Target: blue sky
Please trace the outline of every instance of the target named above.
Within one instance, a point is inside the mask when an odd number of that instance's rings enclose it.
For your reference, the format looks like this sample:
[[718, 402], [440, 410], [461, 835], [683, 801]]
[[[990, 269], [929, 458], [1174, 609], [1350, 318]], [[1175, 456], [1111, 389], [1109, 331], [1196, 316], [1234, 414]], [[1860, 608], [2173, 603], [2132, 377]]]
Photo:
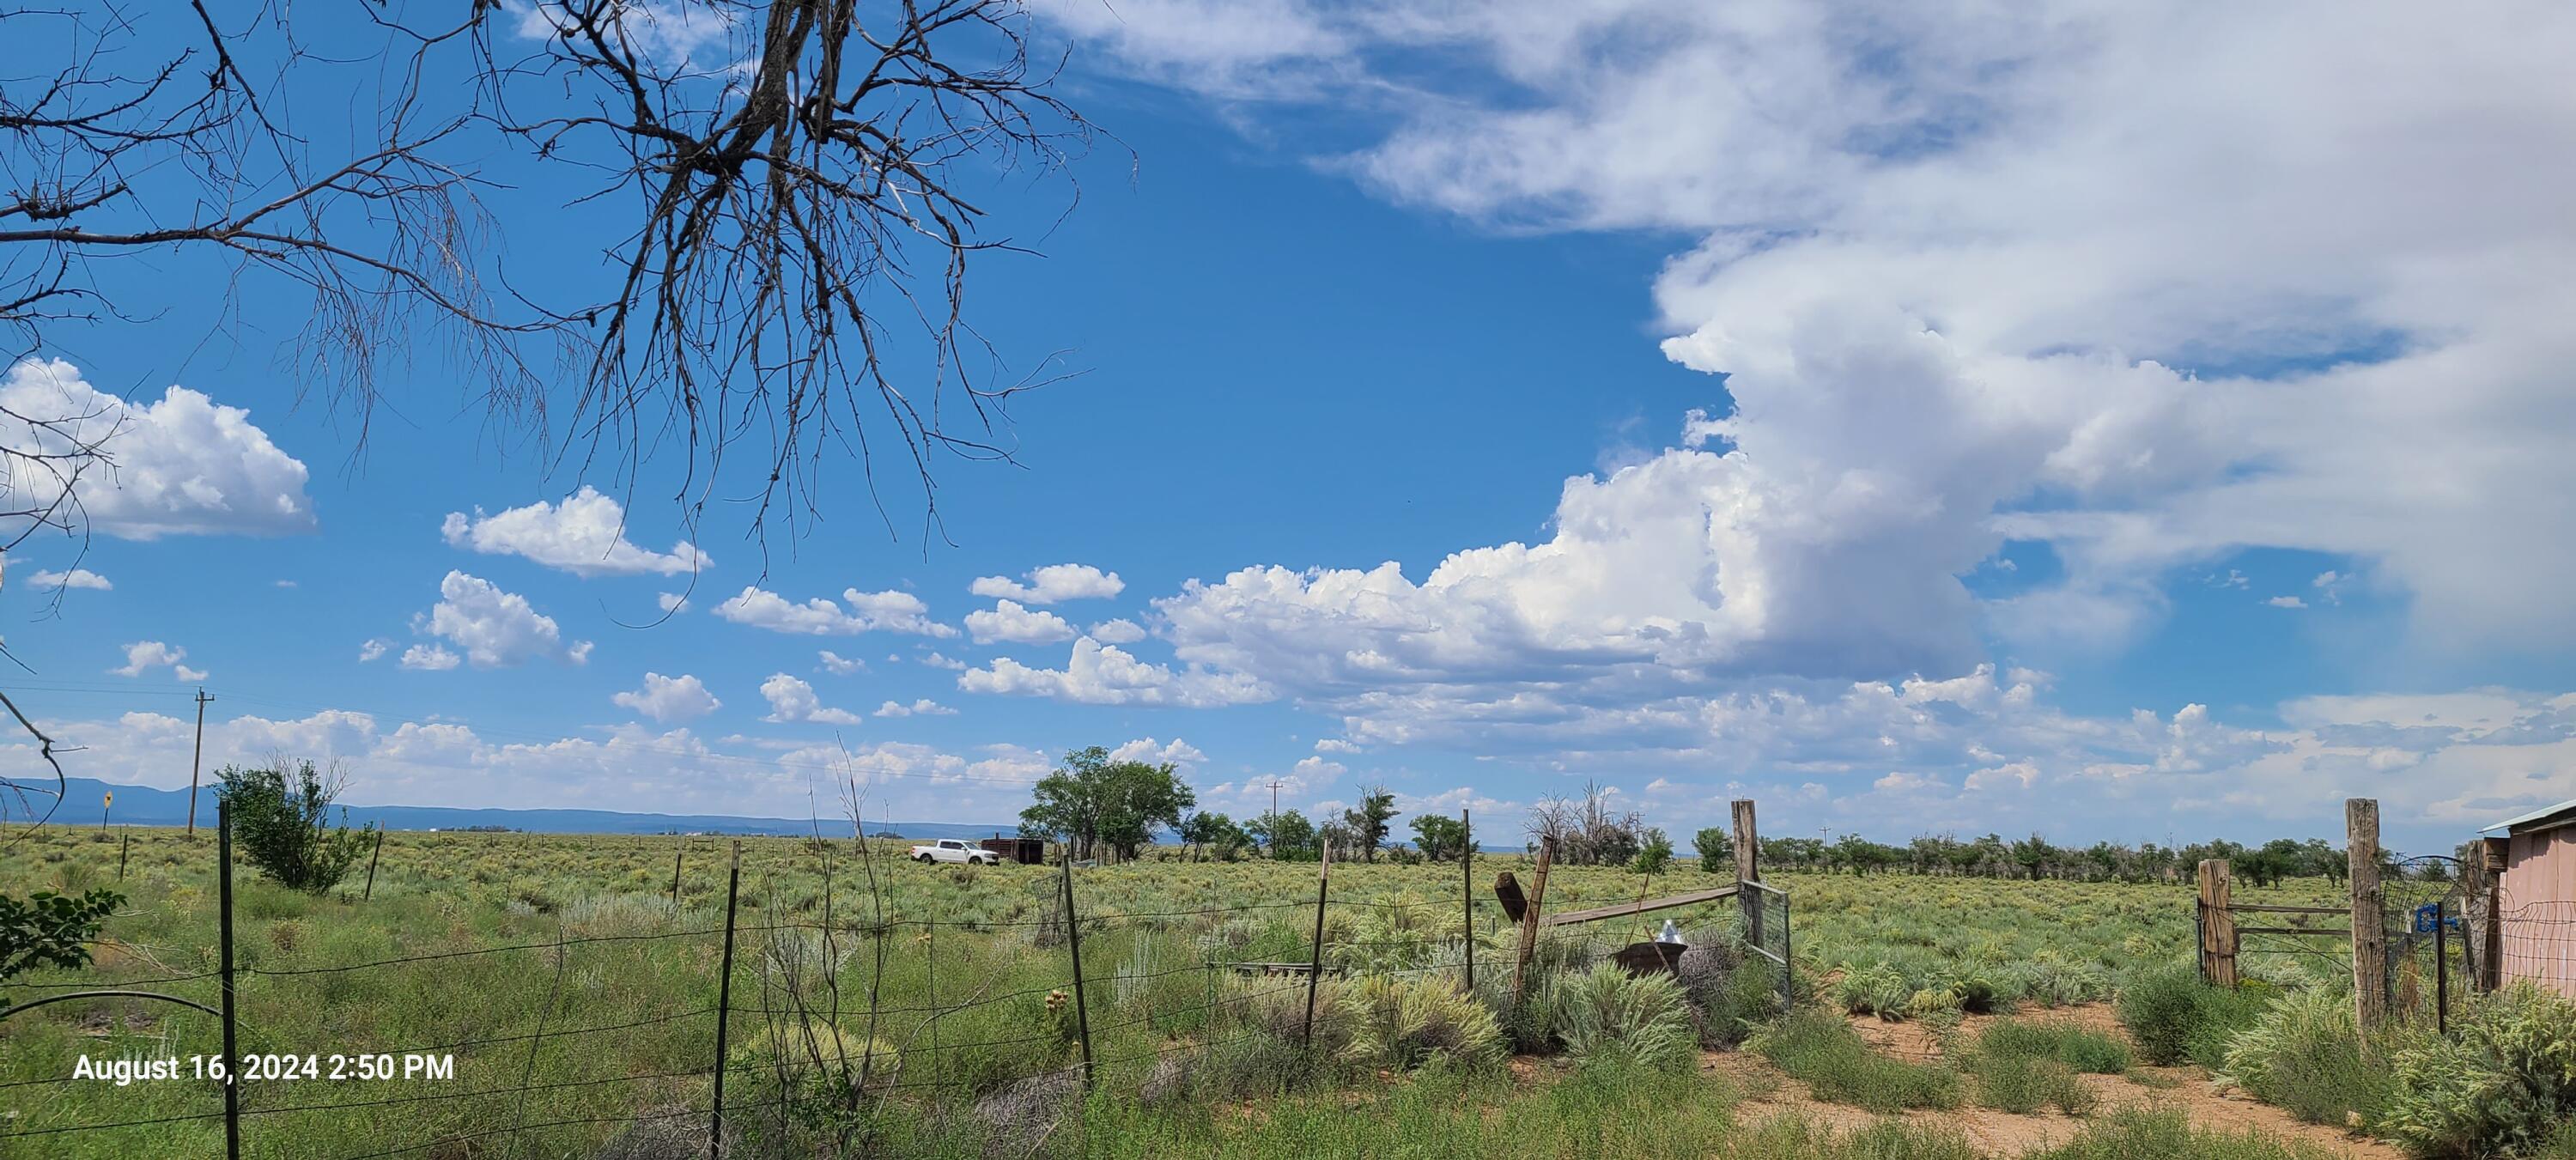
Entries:
[[[1014, 464], [940, 463], [945, 538], [922, 535], [920, 497], [890, 488], [882, 520], [850, 464], [826, 465], [819, 521], [751, 540], [739, 505], [712, 504], [688, 550], [667, 456], [624, 481], [565, 467], [473, 407], [430, 341], [392, 374], [360, 455], [350, 412], [310, 395], [279, 347], [302, 306], [261, 292], [225, 315], [189, 288], [221, 274], [178, 257], [103, 274], [159, 308], [138, 320], [56, 331], [0, 392], [100, 391], [134, 410], [119, 475], [88, 493], [89, 540], [39, 537], [10, 555], [0, 606], [21, 689], [93, 777], [184, 785], [193, 689], [210, 691], [209, 765], [280, 751], [345, 761], [354, 801], [755, 813], [830, 812], [853, 777], [879, 817], [1005, 821], [1060, 751], [1093, 743], [1179, 762], [1214, 809], [1328, 808], [1381, 781], [1408, 807], [1506, 816], [1595, 779], [1677, 833], [1722, 821], [1728, 797], [1756, 796], [1778, 832], [2043, 831], [2070, 840], [2332, 833], [2345, 795], [2382, 797], [2394, 840], [2433, 850], [2529, 806], [2576, 796], [2576, 597], [2563, 278], [2576, 227], [2541, 189], [2563, 188], [2576, 105], [2514, 22], [2371, 8], [2347, 43], [2315, 44], [2290, 17], [2214, 9], [2195, 38], [2113, 9], [2041, 24], [1868, 8], [1677, 13], [1654, 5], [1123, 5], [1041, 4], [1042, 31], [1074, 47], [1065, 93], [1122, 142], [1075, 165], [1079, 205], [1056, 183], [1006, 186], [996, 216], [1043, 257], [999, 256], [974, 275], [976, 321], [1015, 365], [1081, 372], [1012, 405]], [[541, 289], [596, 273], [540, 173], [495, 199], [500, 240]]]

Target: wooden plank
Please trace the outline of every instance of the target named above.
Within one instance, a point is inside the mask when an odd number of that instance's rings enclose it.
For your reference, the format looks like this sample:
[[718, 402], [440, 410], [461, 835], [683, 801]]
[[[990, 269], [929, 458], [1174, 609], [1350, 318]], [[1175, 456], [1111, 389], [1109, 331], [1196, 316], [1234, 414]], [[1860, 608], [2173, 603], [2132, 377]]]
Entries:
[[2224, 859], [2208, 859], [2197, 864], [2197, 877], [2201, 943], [2199, 949], [2203, 980], [2211, 985], [2232, 989], [2237, 985], [2236, 959], [2237, 935], [2231, 909], [2232, 881], [2230, 863]]
[[2322, 935], [2347, 936], [2350, 932], [2348, 928], [2298, 927], [2257, 927], [2247, 926], [2235, 928], [2237, 934], [2308, 935]]
[[2306, 914], [2343, 916], [2349, 913], [2348, 907], [2320, 907], [2242, 904], [2231, 903], [2227, 909], [2239, 913]]
[[2364, 1039], [2375, 1033], [2386, 1017], [2386, 971], [2383, 899], [2379, 868], [2380, 809], [2375, 799], [2355, 798], [2347, 800], [2348, 860], [2350, 875], [2351, 938], [2357, 1022]]
[[1593, 921], [1722, 900], [1736, 896], [1739, 888], [1735, 884], [1706, 890], [1591, 909], [1542, 916], [1539, 924], [1547, 926]]
[[[1758, 862], [1759, 842], [1756, 826], [1755, 802], [1740, 798], [1730, 804], [1736, 874], [1739, 883], [1760, 881]], [[1744, 891], [1740, 900], [1746, 940], [1755, 947], [1767, 946], [1762, 900], [1758, 891]]]

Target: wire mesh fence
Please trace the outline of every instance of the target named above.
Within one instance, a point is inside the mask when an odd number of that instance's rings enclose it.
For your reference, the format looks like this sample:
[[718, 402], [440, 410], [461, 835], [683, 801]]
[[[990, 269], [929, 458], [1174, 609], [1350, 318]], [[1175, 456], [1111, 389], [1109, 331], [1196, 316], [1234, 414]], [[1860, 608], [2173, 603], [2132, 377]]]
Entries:
[[[868, 1109], [887, 1100], [953, 1100], [1008, 1128], [1013, 1111], [1107, 1082], [1140, 1092], [1232, 1052], [1317, 1047], [1317, 1018], [1340, 1020], [1331, 991], [1377, 979], [1497, 996], [1513, 979], [1521, 927], [1467, 882], [1453, 901], [1321, 896], [1116, 906], [1116, 871], [1054, 869], [1022, 909], [987, 916], [891, 902], [882, 874], [947, 874], [946, 869], [843, 865], [809, 898], [732, 876], [719, 913], [702, 891], [695, 905], [643, 896], [558, 910], [556, 936], [456, 946], [472, 936], [461, 914], [450, 929], [387, 932], [379, 943], [321, 938], [290, 920], [265, 924], [263, 944], [209, 963], [126, 958], [80, 977], [16, 984], [28, 1004], [56, 996], [97, 1036], [95, 1055], [134, 1062], [187, 1056], [196, 1070], [166, 1082], [118, 1086], [58, 1075], [12, 1081], [1, 1147], [53, 1154], [46, 1140], [132, 1141], [121, 1152], [217, 1152], [237, 1133], [242, 1154], [341, 1157], [524, 1150], [533, 1155], [586, 1154], [615, 1139], [659, 1139], [696, 1151], [712, 1142], [832, 1136], [867, 1130]], [[1540, 927], [1529, 953], [1537, 977], [1587, 967], [1650, 934], [1643, 919]], [[1735, 938], [1744, 919], [1716, 906], [1724, 921], [1694, 929], [1693, 939]], [[1786, 896], [1764, 921], [1786, 962]], [[239, 1038], [234, 1052], [209, 1052], [221, 1024]], [[235, 910], [228, 890], [220, 917], [229, 947]], [[315, 1043], [314, 1027], [335, 1027], [332, 1044]]]

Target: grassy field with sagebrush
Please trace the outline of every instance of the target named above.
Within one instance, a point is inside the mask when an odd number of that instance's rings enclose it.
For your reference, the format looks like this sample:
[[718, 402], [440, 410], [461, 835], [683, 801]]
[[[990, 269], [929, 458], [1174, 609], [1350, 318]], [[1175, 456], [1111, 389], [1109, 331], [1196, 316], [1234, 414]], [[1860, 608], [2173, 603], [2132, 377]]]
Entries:
[[[1479, 855], [1471, 921], [1458, 865], [1335, 865], [1324, 923], [1326, 962], [1349, 973], [1327, 984], [1323, 1020], [1342, 1068], [1321, 1087], [1279, 1024], [1302, 1017], [1303, 981], [1210, 969], [1209, 962], [1301, 962], [1313, 954], [1317, 869], [1311, 864], [1185, 862], [1169, 857], [1074, 871], [1087, 1009], [1076, 1013], [1057, 869], [931, 867], [900, 861], [898, 845], [758, 838], [744, 842], [726, 1077], [742, 1154], [814, 1154], [815, 1141], [859, 1137], [910, 1152], [1332, 1154], [1335, 1141], [1437, 1141], [1388, 1154], [1632, 1154], [1619, 1142], [1672, 1132], [1728, 1155], [1964, 1156], [1957, 1140], [1826, 1142], [1780, 1126], [1732, 1132], [1728, 1093], [1686, 1071], [1606, 1084], [1592, 1067], [1537, 1092], [1500, 1067], [1467, 1065], [1372, 1023], [1456, 980], [1473, 945], [1479, 991], [1500, 1003], [1513, 938], [1488, 889], [1498, 870], [1530, 877], [1525, 858]], [[684, 1155], [711, 1099], [729, 842], [709, 838], [395, 833], [385, 841], [371, 899], [360, 901], [364, 870], [325, 896], [286, 891], [243, 866], [236, 873], [241, 1051], [306, 1055], [427, 1052], [454, 1057], [452, 1080], [265, 1080], [244, 1084], [246, 1154], [266, 1157]], [[2192, 896], [2185, 885], [1781, 875], [1794, 900], [1795, 953], [1805, 978], [1834, 977], [1854, 1007], [1917, 1008], [1965, 976], [2010, 1001], [2046, 1005], [2104, 998], [2121, 973], [2188, 954]], [[76, 1060], [215, 1054], [221, 1045], [215, 1018], [146, 999], [59, 1002], [0, 1022], [0, 1147], [17, 1156], [219, 1155], [221, 1088], [198, 1079], [115, 1085], [69, 1079]], [[31, 971], [6, 987], [11, 1004], [74, 987], [137, 986], [215, 1004], [217, 885], [213, 838], [137, 828], [130, 837], [52, 826], [0, 850], [0, 890], [120, 888], [128, 897], [85, 970]], [[1549, 909], [1602, 905], [1720, 882], [1682, 861], [1652, 881], [1618, 869], [1560, 867], [1550, 877]], [[825, 1040], [832, 1055], [867, 1061], [867, 1097], [838, 1119], [815, 1117], [794, 1060]], [[1016, 1111], [1074, 1059], [1086, 1016], [1099, 1072], [1089, 1108], [1061, 1122]], [[1539, 970], [1561, 972], [1648, 932], [1643, 918], [1567, 930], [1543, 949]], [[1726, 903], [1669, 913], [1699, 943], [1727, 938], [1736, 912]], [[2174, 1125], [2126, 1116], [2099, 1132], [2168, 1133]], [[2330, 889], [2312, 882], [2262, 896], [2324, 901]], [[1369, 1112], [1350, 1116], [1340, 1094], [1356, 1075]], [[1430, 1062], [1404, 1084], [1366, 1083]], [[1504, 1044], [1524, 1045], [1531, 1029], [1502, 1026]]]

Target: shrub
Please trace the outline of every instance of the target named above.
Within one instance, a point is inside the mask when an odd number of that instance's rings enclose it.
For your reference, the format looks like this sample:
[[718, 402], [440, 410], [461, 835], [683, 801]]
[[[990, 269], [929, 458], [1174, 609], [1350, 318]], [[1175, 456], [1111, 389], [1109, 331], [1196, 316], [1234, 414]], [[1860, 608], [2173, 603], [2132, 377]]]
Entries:
[[2079, 1072], [2098, 1074], [2120, 1074], [2131, 1066], [2131, 1050], [2118, 1040], [2063, 1020], [2031, 1020], [2001, 1019], [1988, 1026], [1980, 1035], [1976, 1050], [1988, 1054], [2008, 1054], [2056, 1060]]
[[236, 844], [245, 860], [289, 888], [316, 893], [327, 891], [341, 879], [364, 850], [373, 825], [351, 831], [344, 823], [336, 828], [328, 824], [328, 809], [342, 787], [338, 779], [325, 782], [310, 761], [301, 762], [290, 777], [286, 761], [280, 760], [268, 767], [249, 769], [228, 766], [220, 772], [219, 795], [228, 811]]
[[1793, 1077], [1808, 1083], [1816, 1099], [1855, 1104], [1876, 1112], [1893, 1113], [1910, 1108], [1952, 1108], [1960, 1102], [1960, 1081], [1957, 1072], [1940, 1064], [1910, 1064], [1877, 1054], [1843, 1021], [1827, 1010], [1803, 1009], [1782, 1018], [1747, 1041], [1748, 1045]]
[[2128, 1108], [2102, 1118], [2088, 1126], [2064, 1147], [2030, 1155], [2027, 1160], [2326, 1160], [2326, 1152], [2281, 1141], [2250, 1130], [2242, 1133], [2195, 1129], [2180, 1112]]
[[2356, 1015], [2349, 995], [2320, 989], [2286, 994], [2242, 1033], [2235, 1036], [2225, 1055], [2224, 1077], [2261, 1100], [2285, 1108], [2307, 1122], [2343, 1126], [2357, 1113], [2365, 1123], [2374, 1122], [2389, 1097], [2389, 1076], [2383, 1060], [2366, 1051], [2357, 1032]]
[[1343, 1051], [1346, 1058], [1371, 1066], [1407, 1070], [1442, 1054], [1466, 1067], [1491, 1067], [1504, 1058], [1502, 1033], [1492, 1013], [1476, 1000], [1439, 979], [1377, 976], [1362, 979], [1341, 990], [1336, 1002], [1349, 1006], [1354, 1033]]
[[2148, 1062], [2167, 1066], [2193, 1060], [2213, 1070], [2223, 1069], [2225, 1049], [2235, 1034], [2251, 1026], [2266, 1005], [2260, 990], [2232, 991], [2205, 985], [2189, 965], [2177, 965], [2140, 972], [2118, 994], [2117, 1015]]
[[2424, 1156], [2470, 1157], [2536, 1153], [2544, 1147], [2567, 1151], [2567, 1125], [2576, 1119], [2576, 1002], [2560, 998], [2524, 981], [2473, 1006], [2451, 1038], [2422, 1041], [2397, 1051], [2393, 1063], [2394, 1091], [2378, 1128]]
[[1779, 998], [1772, 966], [1766, 961], [1748, 965], [1726, 944], [1693, 945], [1676, 963], [1676, 976], [1696, 1012], [1701, 1047], [1712, 1049], [1731, 1047], [1741, 1042], [1754, 1026], [1778, 1013]]
[[1589, 1064], [1616, 1057], [1648, 1067], [1688, 1068], [1696, 1059], [1696, 1037], [1683, 989], [1673, 977], [1657, 973], [1633, 978], [1615, 964], [1603, 963], [1583, 972], [1553, 979], [1550, 985], [1554, 1035], [1577, 1062]]
[[1874, 1014], [1890, 1020], [1900, 1017], [1916, 990], [1899, 969], [1887, 963], [1878, 963], [1847, 972], [1837, 986], [1836, 996], [1847, 1011], [1854, 1014]]
[[2098, 1098], [2082, 1082], [2073, 1068], [2053, 1058], [2006, 1053], [1975, 1054], [1967, 1062], [1967, 1071], [1975, 1079], [1979, 1104], [2014, 1114], [2032, 1114], [2051, 1104], [2069, 1115], [2089, 1115], [2098, 1104]]

